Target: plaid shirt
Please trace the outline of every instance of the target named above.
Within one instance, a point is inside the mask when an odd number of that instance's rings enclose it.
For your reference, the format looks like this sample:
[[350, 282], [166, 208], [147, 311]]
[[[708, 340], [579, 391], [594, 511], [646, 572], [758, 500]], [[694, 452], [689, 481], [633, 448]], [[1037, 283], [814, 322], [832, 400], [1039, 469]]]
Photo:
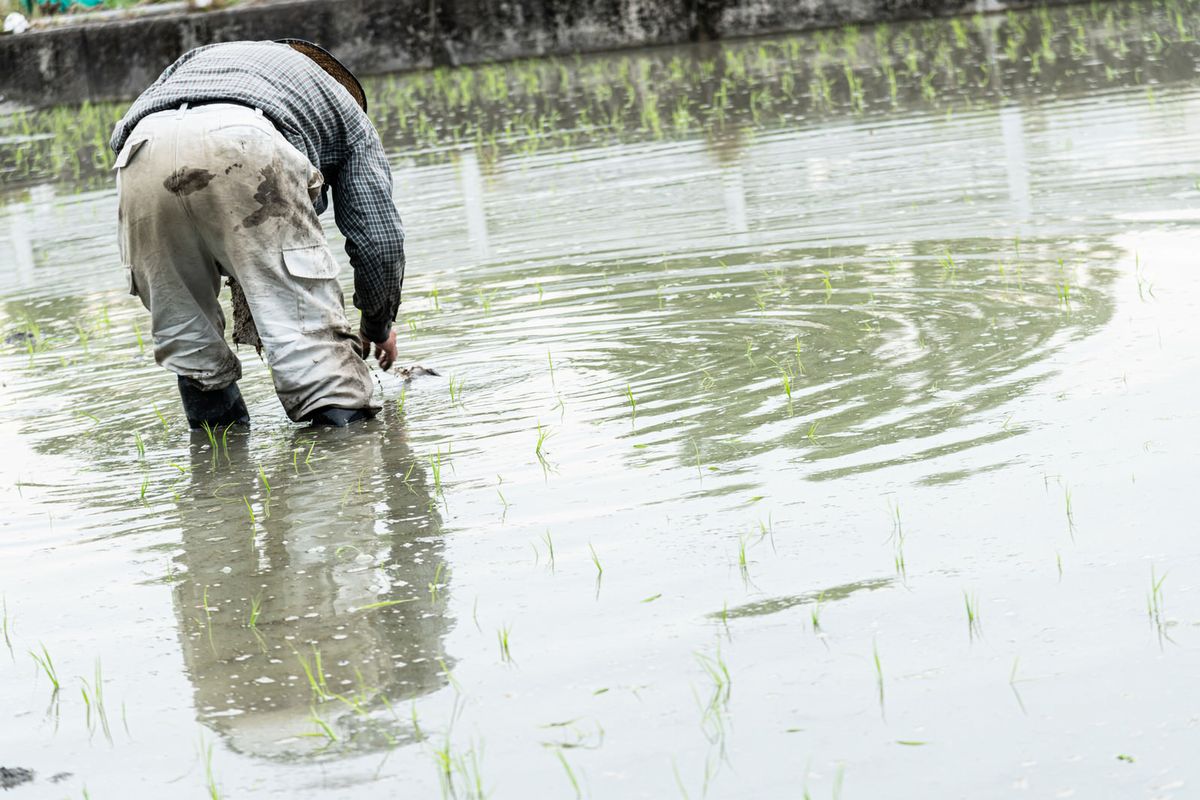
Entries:
[[[185, 53], [145, 90], [116, 125], [109, 145], [118, 153], [137, 123], [149, 114], [191, 103], [223, 101], [259, 108], [288, 141], [320, 169], [333, 194], [335, 222], [346, 239], [346, 250], [354, 271], [354, 303], [362, 312], [361, 331], [372, 341], [383, 341], [387, 336], [398, 309], [405, 263], [403, 227], [392, 198], [392, 176], [379, 135], [351, 95], [316, 63], [287, 45], [270, 42], [237, 42], [203, 46]], [[318, 214], [328, 207], [325, 188], [314, 204]]]

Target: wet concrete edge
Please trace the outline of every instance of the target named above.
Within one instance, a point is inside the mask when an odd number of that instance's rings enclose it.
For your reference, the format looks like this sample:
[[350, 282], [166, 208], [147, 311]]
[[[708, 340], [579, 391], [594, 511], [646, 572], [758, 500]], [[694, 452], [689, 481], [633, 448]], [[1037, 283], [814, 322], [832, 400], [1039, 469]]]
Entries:
[[214, 42], [299, 37], [319, 42], [361, 75], [547, 55], [559, 55], [787, 32], [848, 24], [996, 12], [1033, 5], [1064, 4], [1070, 0], [786, 0], [408, 0], [295, 0], [214, 11], [168, 14], [78, 24], [0, 37], [0, 99], [38, 106], [133, 98], [178, 56], [192, 47]]

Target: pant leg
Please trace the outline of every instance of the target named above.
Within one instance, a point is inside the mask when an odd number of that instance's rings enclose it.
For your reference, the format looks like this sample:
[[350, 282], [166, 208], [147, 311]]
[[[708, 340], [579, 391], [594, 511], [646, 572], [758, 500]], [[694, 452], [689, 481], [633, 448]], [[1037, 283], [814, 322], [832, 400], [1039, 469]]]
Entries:
[[150, 312], [156, 362], [172, 372], [194, 380], [203, 390], [223, 389], [241, 376], [241, 364], [224, 340], [225, 317], [218, 300], [220, 274], [177, 189], [173, 191], [172, 177], [178, 175], [177, 142], [184, 121], [166, 112], [145, 118], [133, 132], [118, 159], [119, 235], [123, 262], [129, 271], [130, 289]]
[[205, 189], [186, 196], [203, 242], [221, 265], [240, 282], [266, 352], [277, 394], [291, 420], [302, 420], [321, 407], [372, 408], [373, 385], [368, 367], [356, 351], [357, 336], [346, 317], [337, 266], [312, 205], [310, 189], [320, 187], [320, 172], [265, 119], [246, 107], [210, 106], [196, 110], [206, 118], [203, 146], [205, 167], [215, 175]]

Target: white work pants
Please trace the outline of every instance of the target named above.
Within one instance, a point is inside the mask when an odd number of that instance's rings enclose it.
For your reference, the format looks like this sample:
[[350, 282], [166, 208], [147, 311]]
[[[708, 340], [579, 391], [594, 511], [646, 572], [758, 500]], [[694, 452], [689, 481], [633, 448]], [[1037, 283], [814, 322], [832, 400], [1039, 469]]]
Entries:
[[225, 318], [217, 299], [222, 275], [233, 276], [241, 285], [263, 345], [277, 393], [290, 419], [300, 421], [321, 407], [370, 408], [373, 386], [367, 366], [356, 351], [357, 336], [347, 320], [335, 262], [312, 205], [323, 179], [319, 171], [256, 110], [233, 104], [210, 104], [149, 114], [134, 128], [117, 160], [121, 259], [129, 272], [130, 289], [151, 312], [156, 362], [172, 372], [193, 379], [203, 390], [221, 389], [241, 377], [241, 365], [224, 338]]

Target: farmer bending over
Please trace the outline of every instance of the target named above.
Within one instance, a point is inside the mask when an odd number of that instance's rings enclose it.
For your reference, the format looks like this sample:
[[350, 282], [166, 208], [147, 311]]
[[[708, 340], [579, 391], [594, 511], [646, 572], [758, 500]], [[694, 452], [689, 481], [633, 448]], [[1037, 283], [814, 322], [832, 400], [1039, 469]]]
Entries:
[[[242, 291], [251, 318], [236, 319], [234, 340], [264, 347], [277, 394], [291, 420], [341, 426], [374, 416], [379, 407], [371, 403], [373, 386], [365, 360], [373, 345], [380, 368], [388, 370], [396, 358], [395, 321], [404, 270], [404, 232], [392, 198], [391, 172], [378, 134], [367, 117], [365, 93], [356, 78], [328, 52], [306, 41], [210, 44], [182, 55], [140, 96], [116, 126], [110, 143], [117, 156], [120, 250], [133, 292], [151, 312], [156, 362], [175, 373], [190, 427], [250, 421], [237, 384], [242, 366], [224, 339], [225, 316], [217, 300], [222, 276], [231, 278], [237, 308]], [[335, 222], [346, 238], [346, 251], [354, 271], [354, 303], [362, 313], [357, 335], [347, 320], [335, 262], [317, 217], [328, 206], [327, 189], [332, 188]]]

